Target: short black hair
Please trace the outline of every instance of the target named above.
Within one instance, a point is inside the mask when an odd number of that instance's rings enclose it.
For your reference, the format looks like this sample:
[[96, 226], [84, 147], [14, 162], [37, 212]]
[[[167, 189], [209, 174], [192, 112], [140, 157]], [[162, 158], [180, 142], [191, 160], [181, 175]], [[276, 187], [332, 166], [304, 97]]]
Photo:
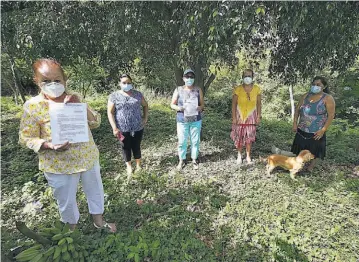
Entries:
[[124, 74], [121, 75], [119, 79], [125, 78], [125, 77], [130, 79], [132, 83], [132, 79], [129, 74], [124, 73]]

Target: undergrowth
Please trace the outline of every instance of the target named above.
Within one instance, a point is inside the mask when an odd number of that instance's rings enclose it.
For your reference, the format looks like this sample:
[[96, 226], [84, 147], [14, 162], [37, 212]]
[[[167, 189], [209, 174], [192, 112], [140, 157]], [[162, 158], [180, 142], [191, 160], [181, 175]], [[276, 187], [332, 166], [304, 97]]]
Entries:
[[[142, 147], [144, 171], [128, 182], [120, 150], [106, 117], [106, 97], [102, 96], [90, 101], [90, 105], [101, 112], [102, 118], [101, 127], [93, 131], [95, 141], [99, 148], [101, 169], [105, 192], [105, 219], [117, 223], [118, 233], [113, 234], [93, 228], [83, 191], [79, 190], [78, 200], [81, 216], [78, 227], [82, 235], [82, 244], [88, 252], [87, 261], [284, 261], [359, 261], [359, 183], [353, 172], [353, 167], [358, 164], [359, 154], [357, 144], [359, 132], [344, 121], [336, 120], [328, 133], [327, 159], [311, 174], [301, 174], [296, 182], [290, 179], [287, 171], [278, 169], [270, 179], [264, 177], [264, 164], [259, 159], [268, 155], [273, 144], [284, 149], [289, 149], [294, 135], [291, 131], [291, 124], [285, 121], [263, 120], [258, 130], [258, 135], [253, 151], [255, 165], [238, 167], [235, 163], [236, 152], [229, 137], [231, 124], [227, 106], [220, 98], [208, 97], [203, 124], [203, 134], [200, 152], [200, 170], [196, 173], [189, 164], [180, 174], [174, 170], [177, 160], [175, 114], [169, 108], [169, 100], [151, 98], [149, 121], [145, 131]], [[21, 108], [16, 106], [8, 99], [2, 98], [2, 127], [1, 131], [2, 177], [1, 229], [3, 253], [9, 257], [13, 255], [12, 248], [32, 244], [15, 229], [15, 220], [21, 220], [37, 232], [45, 227], [50, 227], [59, 217], [55, 201], [43, 175], [39, 172], [36, 154], [18, 145], [18, 131]]]

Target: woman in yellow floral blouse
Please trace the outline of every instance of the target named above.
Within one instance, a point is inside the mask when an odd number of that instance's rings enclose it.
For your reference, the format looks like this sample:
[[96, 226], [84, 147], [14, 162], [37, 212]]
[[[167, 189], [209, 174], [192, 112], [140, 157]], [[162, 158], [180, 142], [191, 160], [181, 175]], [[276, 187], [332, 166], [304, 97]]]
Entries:
[[[19, 135], [19, 142], [38, 153], [39, 157], [39, 169], [44, 172], [46, 179], [53, 190], [54, 196], [58, 203], [61, 220], [65, 223], [69, 223], [73, 229], [79, 221], [79, 213], [76, 198], [77, 187], [80, 179], [87, 199], [89, 210], [93, 217], [94, 221], [94, 226], [98, 228], [106, 227], [112, 232], [116, 232], [116, 225], [112, 223], [108, 223], [103, 220], [104, 204], [104, 192], [100, 173], [99, 158], [99, 152], [94, 142], [91, 132], [89, 131], [89, 142], [77, 143], [71, 143], [67, 142], [63, 144], [57, 145], [51, 143], [51, 131], [49, 111], [49, 104], [54, 103], [79, 103], [80, 101], [76, 95], [69, 95], [65, 92], [66, 82], [66, 77], [61, 66], [57, 61], [50, 59], [39, 59], [33, 64], [34, 76], [34, 81], [39, 87], [41, 91], [39, 95], [28, 100], [24, 105], [24, 112], [21, 119]], [[99, 126], [101, 121], [100, 115], [87, 107], [87, 115], [89, 128], [95, 128]]]

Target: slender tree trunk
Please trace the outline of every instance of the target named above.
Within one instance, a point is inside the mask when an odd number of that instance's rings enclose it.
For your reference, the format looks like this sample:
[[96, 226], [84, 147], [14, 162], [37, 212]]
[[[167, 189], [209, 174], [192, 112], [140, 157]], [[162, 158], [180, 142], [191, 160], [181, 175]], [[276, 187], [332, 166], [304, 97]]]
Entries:
[[209, 87], [211, 83], [215, 80], [216, 76], [213, 74], [211, 74], [204, 85], [203, 90], [204, 96], [208, 90]]
[[19, 86], [19, 84], [17, 80], [17, 76], [15, 70], [15, 64], [13, 60], [11, 58], [10, 60], [11, 70], [12, 74], [15, 87], [15, 89], [17, 94], [20, 94], [21, 98], [24, 104], [26, 102], [25, 93], [24, 95], [23, 88]]
[[289, 87], [290, 100], [291, 106], [291, 117], [293, 121], [294, 119], [295, 107], [293, 93], [293, 87], [291, 84]]
[[11, 70], [13, 79], [13, 83], [15, 88], [14, 89], [12, 88], [13, 92], [14, 90], [14, 95], [16, 103], [17, 105], [18, 101], [19, 89], [16, 79], [16, 76], [14, 68], [14, 64], [12, 60], [10, 59]]
[[21, 98], [24, 104], [26, 102], [25, 91], [24, 93], [25, 89], [23, 85], [22, 85], [20, 81], [19, 82], [19, 91]]
[[86, 94], [87, 92], [85, 86], [84, 82], [83, 84], [82, 82], [82, 93], [84, 100], [86, 98]]
[[12, 91], [14, 98], [15, 103], [17, 106], [19, 102], [18, 99], [18, 94], [16, 88], [14, 88], [14, 83], [10, 81], [8, 81], [10, 80], [4, 77], [4, 80], [8, 86], [9, 86]]

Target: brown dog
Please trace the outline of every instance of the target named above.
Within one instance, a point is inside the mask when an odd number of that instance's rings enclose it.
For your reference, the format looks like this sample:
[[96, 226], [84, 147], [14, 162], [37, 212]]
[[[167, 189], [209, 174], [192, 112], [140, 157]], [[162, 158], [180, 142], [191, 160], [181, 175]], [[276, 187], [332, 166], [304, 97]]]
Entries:
[[307, 150], [302, 150], [297, 157], [289, 157], [281, 155], [276, 154], [270, 155], [267, 159], [267, 164], [266, 169], [268, 177], [275, 167], [279, 166], [285, 169], [290, 171], [290, 177], [295, 180], [295, 175], [302, 169], [305, 163], [313, 159], [314, 159], [314, 155], [309, 152], [311, 151]]

